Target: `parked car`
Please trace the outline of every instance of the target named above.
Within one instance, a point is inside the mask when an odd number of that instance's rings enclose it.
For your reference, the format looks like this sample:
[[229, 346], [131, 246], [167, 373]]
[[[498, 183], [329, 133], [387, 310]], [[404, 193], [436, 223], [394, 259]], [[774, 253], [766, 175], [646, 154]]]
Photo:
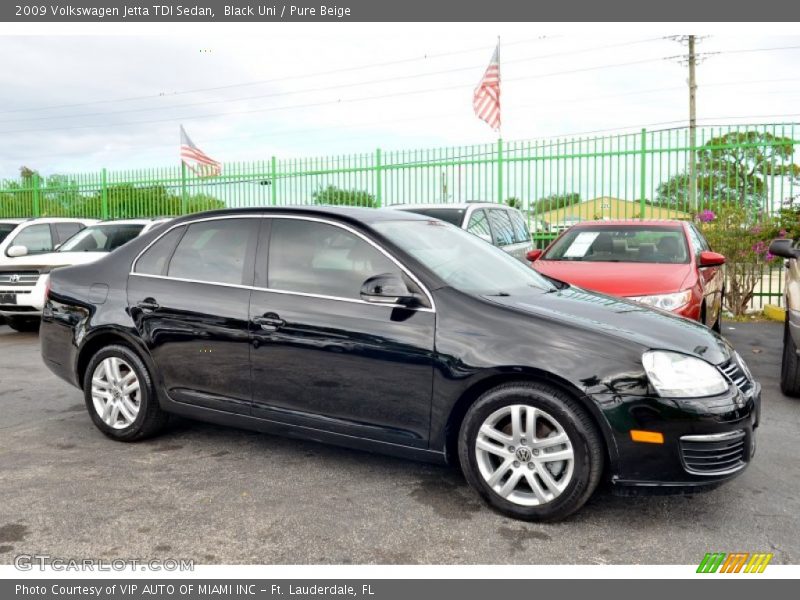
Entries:
[[435, 462], [459, 462], [471, 486], [493, 507], [510, 516], [534, 520], [562, 518], [582, 507], [606, 472], [616, 489], [678, 491], [710, 489], [742, 472], [751, 459], [760, 406], [760, 384], [752, 379], [743, 360], [723, 338], [696, 323], [635, 303], [552, 282], [500, 250], [446, 222], [405, 211], [360, 208], [278, 207], [218, 211], [184, 217], [135, 239], [100, 262], [53, 271], [40, 334], [43, 360], [54, 373], [82, 389], [93, 424], [113, 440], [132, 442], [159, 433], [171, 414]]
[[625, 298], [701, 322], [720, 332], [724, 289], [723, 256], [712, 251], [707, 241], [693, 223], [681, 221], [647, 221], [619, 220], [584, 222], [573, 226], [556, 239], [544, 250], [535, 250], [529, 253], [533, 268], [546, 276], [590, 290]]
[[524, 263], [528, 251], [533, 248], [532, 239], [525, 216], [517, 209], [500, 204], [477, 202], [454, 204], [435, 204], [397, 205], [389, 208], [407, 211], [443, 220], [461, 228], [502, 249]]
[[50, 272], [54, 269], [75, 265], [95, 262], [142, 233], [168, 219], [132, 219], [100, 222], [81, 229], [61, 244], [55, 252], [24, 255], [14, 259], [12, 265], [0, 266], [0, 315], [11, 328], [20, 331], [32, 331], [38, 328]]
[[792, 396], [800, 396], [800, 357], [798, 357], [798, 349], [800, 342], [800, 242], [789, 239], [776, 239], [770, 244], [769, 253], [787, 259], [786, 267], [785, 296], [786, 317], [784, 327], [782, 364], [781, 369], [781, 389], [784, 394]]

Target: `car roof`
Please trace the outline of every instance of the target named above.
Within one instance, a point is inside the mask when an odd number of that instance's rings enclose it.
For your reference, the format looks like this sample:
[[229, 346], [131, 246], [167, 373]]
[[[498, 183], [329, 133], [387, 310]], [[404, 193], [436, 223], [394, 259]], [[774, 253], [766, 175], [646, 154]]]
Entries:
[[146, 225], [151, 223], [157, 219], [143, 218], [141, 219], [117, 219], [101, 221], [93, 224], [92, 226], [122, 225]]
[[681, 220], [657, 219], [642, 220], [634, 218], [629, 219], [582, 221], [573, 226], [577, 228], [585, 226], [643, 226], [668, 226], [673, 227], [677, 226], [682, 227], [686, 222]]
[[172, 223], [173, 225], [191, 221], [201, 218], [210, 218], [224, 216], [262, 215], [279, 214], [308, 216], [313, 217], [338, 219], [347, 222], [367, 225], [383, 221], [412, 220], [429, 220], [429, 218], [412, 212], [391, 210], [387, 208], [376, 208], [329, 206], [314, 206], [255, 207], [225, 209], [195, 213], [176, 218]]
[[443, 209], [464, 210], [471, 207], [480, 208], [484, 208], [488, 207], [493, 208], [516, 209], [507, 205], [496, 203], [480, 201], [469, 202], [451, 203], [432, 203], [410, 204], [401, 204], [388, 206], [390, 209], [406, 211], [412, 211], [416, 209]]
[[0, 223], [4, 223], [19, 224], [24, 222], [28, 219], [0, 219]]

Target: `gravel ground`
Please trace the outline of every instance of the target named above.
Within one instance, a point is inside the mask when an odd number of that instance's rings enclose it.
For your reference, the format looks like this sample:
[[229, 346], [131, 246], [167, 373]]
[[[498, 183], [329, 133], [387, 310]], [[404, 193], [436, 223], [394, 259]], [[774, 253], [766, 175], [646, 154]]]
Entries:
[[484, 507], [456, 470], [178, 419], [159, 438], [133, 445], [114, 443], [97, 431], [86, 414], [81, 392], [53, 376], [41, 363], [36, 335], [16, 333], [0, 325], [0, 561], [11, 564], [14, 555], [40, 553], [62, 558], [194, 558], [199, 564], [346, 563], [434, 564], [445, 563], [697, 563], [707, 551], [774, 551], [774, 563], [798, 563], [800, 554], [800, 463], [797, 449], [800, 426], [800, 400], [784, 397], [778, 387], [782, 327], [775, 323], [726, 324], [725, 331], [763, 385], [763, 419], [755, 461], [742, 476], [714, 492], [688, 497], [620, 498], [601, 488], [579, 513], [564, 523], [541, 525], [509, 520]]

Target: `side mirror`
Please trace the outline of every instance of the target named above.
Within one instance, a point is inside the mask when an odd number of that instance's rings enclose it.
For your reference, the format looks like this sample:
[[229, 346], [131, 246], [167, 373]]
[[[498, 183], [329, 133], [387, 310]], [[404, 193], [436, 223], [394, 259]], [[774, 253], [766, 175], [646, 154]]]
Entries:
[[769, 247], [769, 253], [773, 255], [789, 259], [793, 259], [800, 258], [800, 250], [793, 248], [793, 240], [783, 238], [781, 239], [776, 239], [772, 241]]
[[537, 260], [541, 257], [543, 253], [543, 249], [534, 249], [526, 252], [526, 259], [531, 262], [533, 262]]
[[22, 245], [15, 245], [8, 248], [7, 252], [7, 256], [14, 258], [26, 256], [28, 254], [28, 250], [26, 246]]
[[704, 267], [719, 266], [725, 264], [726, 260], [724, 256], [718, 253], [710, 251], [702, 251], [699, 256], [698, 263], [700, 267]]
[[395, 274], [381, 274], [369, 278], [362, 284], [360, 295], [363, 301], [378, 304], [399, 304], [407, 306], [412, 306], [418, 303], [417, 295], [410, 291], [401, 277]]

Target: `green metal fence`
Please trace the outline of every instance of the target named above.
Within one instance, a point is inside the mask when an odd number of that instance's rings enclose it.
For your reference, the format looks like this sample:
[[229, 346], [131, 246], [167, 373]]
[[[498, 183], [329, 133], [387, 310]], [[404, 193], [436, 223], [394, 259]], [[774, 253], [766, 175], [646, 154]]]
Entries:
[[[411, 203], [512, 202], [527, 213], [536, 244], [542, 247], [572, 223], [588, 219], [619, 218], [688, 218], [726, 202], [739, 202], [772, 215], [797, 196], [800, 170], [788, 169], [795, 164], [796, 123], [761, 125], [735, 125], [698, 128], [694, 147], [687, 128], [574, 138], [508, 142], [430, 149], [386, 151], [310, 158], [260, 160], [244, 163], [225, 163], [222, 176], [201, 179], [180, 166], [131, 170], [102, 170], [92, 173], [45, 176], [33, 172], [14, 180], [0, 181], [0, 217], [59, 216], [85, 216], [105, 219], [141, 216], [174, 215], [224, 207], [343, 203], [377, 207]], [[758, 303], [781, 302], [782, 270], [778, 268], [765, 273], [757, 295]]]

